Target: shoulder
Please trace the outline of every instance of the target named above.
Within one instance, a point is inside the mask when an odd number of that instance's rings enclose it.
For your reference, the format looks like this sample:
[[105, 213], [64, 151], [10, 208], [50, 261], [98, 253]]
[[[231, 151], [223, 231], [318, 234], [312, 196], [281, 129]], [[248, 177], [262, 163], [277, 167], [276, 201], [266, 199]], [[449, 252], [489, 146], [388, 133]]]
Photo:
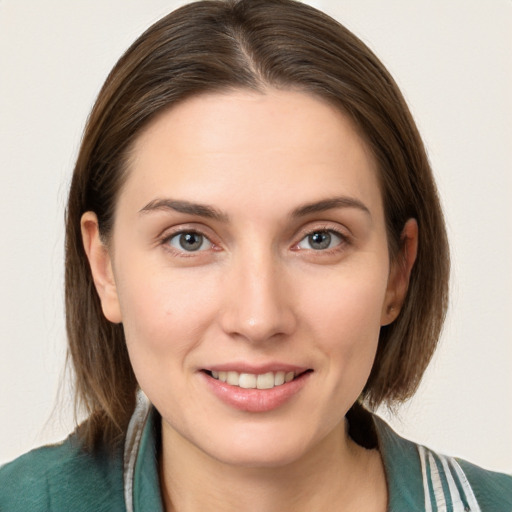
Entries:
[[467, 478], [483, 511], [488, 510], [512, 510], [512, 475], [486, 470], [472, 464], [464, 460], [456, 459]]
[[72, 435], [60, 444], [42, 447], [32, 451], [5, 465], [0, 468], [0, 510], [13, 512], [24, 511], [39, 512], [72, 510], [77, 512], [82, 511], [124, 511], [123, 486], [122, 457], [120, 453], [110, 454], [105, 450], [100, 450], [94, 453], [84, 451], [76, 435]]
[[512, 476], [483, 469], [463, 460], [443, 455], [401, 437], [379, 418], [375, 417], [375, 424], [377, 428], [382, 454], [388, 475], [391, 494], [395, 496], [399, 503], [405, 499], [409, 503], [423, 502], [425, 509], [430, 510], [448, 506], [449, 510], [468, 510], [485, 512], [512, 510]]

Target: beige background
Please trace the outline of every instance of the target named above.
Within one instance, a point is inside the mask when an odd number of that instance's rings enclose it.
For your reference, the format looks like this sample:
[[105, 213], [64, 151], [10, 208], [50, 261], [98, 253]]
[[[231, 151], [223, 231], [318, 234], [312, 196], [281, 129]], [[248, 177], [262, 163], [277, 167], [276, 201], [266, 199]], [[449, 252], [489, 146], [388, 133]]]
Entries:
[[[512, 315], [512, 97], [512, 2], [508, 0], [386, 0], [326, 0], [310, 2], [338, 18], [372, 47], [389, 68], [404, 91], [425, 139], [445, 206], [453, 253], [452, 307], [438, 353], [417, 396], [391, 420], [396, 429], [411, 438], [449, 454], [459, 455], [486, 467], [512, 472], [512, 337], [510, 326]], [[183, 2], [156, 0], [0, 0], [0, 211], [1, 233], [0, 270], [0, 464], [39, 444], [59, 440], [72, 428], [67, 381], [63, 382], [61, 402], [52, 414], [65, 356], [62, 296], [63, 254], [63, 214], [70, 175], [85, 119], [104, 78], [120, 54], [148, 25]]]

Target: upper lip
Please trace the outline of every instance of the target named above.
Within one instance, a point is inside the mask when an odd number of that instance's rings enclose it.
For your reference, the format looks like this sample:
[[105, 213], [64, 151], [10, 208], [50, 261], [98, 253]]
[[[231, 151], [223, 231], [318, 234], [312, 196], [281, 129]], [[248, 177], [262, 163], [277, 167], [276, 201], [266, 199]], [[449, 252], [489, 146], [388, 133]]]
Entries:
[[234, 371], [240, 373], [256, 374], [257, 375], [271, 372], [275, 373], [280, 371], [285, 372], [294, 372], [297, 374], [303, 373], [309, 369], [308, 367], [285, 363], [277, 362], [271, 362], [264, 364], [259, 364], [257, 365], [245, 362], [231, 362], [227, 363], [222, 363], [213, 365], [203, 368], [203, 370], [210, 371]]

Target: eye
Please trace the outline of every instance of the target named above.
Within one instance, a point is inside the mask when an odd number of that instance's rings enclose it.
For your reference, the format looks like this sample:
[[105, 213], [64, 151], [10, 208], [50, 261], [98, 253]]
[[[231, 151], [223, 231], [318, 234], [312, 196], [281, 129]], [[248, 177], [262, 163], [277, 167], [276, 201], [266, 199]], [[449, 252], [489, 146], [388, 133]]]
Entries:
[[202, 251], [211, 248], [212, 244], [208, 238], [200, 233], [194, 231], [178, 232], [166, 240], [166, 243], [181, 251], [194, 252]]
[[318, 230], [310, 233], [300, 241], [297, 247], [300, 249], [308, 249], [318, 251], [320, 251], [333, 248], [341, 244], [344, 240], [342, 236], [330, 230]]

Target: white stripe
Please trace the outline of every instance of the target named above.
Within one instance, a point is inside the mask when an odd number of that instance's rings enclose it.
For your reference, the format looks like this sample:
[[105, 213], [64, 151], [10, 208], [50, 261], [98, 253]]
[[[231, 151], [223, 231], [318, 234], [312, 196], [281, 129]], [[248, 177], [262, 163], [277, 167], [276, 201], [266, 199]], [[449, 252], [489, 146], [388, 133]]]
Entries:
[[439, 474], [435, 460], [430, 450], [428, 453], [428, 457], [430, 469], [430, 474], [432, 482], [437, 507], [439, 512], [447, 512], [446, 502], [441, 479]]
[[420, 458], [423, 481], [425, 501], [425, 512], [432, 512], [432, 506], [430, 497], [430, 493], [428, 484], [426, 463], [425, 452], [426, 451], [424, 447], [420, 445], [418, 447]]
[[454, 479], [452, 475], [451, 470], [448, 464], [448, 458], [442, 455], [438, 455], [439, 459], [440, 459], [444, 469], [446, 476], [451, 497], [452, 500], [453, 512], [465, 512], [465, 507]]
[[481, 512], [481, 510], [472, 489], [466, 476], [464, 472], [456, 460], [450, 457], [450, 462], [454, 468], [461, 484], [471, 511], [472, 512]]
[[144, 425], [150, 411], [150, 404], [149, 400], [141, 390], [138, 390], [136, 398], [136, 404], [134, 412], [130, 420], [127, 431], [124, 448], [123, 467], [124, 493], [126, 512], [133, 512], [133, 483], [135, 467], [141, 437]]

